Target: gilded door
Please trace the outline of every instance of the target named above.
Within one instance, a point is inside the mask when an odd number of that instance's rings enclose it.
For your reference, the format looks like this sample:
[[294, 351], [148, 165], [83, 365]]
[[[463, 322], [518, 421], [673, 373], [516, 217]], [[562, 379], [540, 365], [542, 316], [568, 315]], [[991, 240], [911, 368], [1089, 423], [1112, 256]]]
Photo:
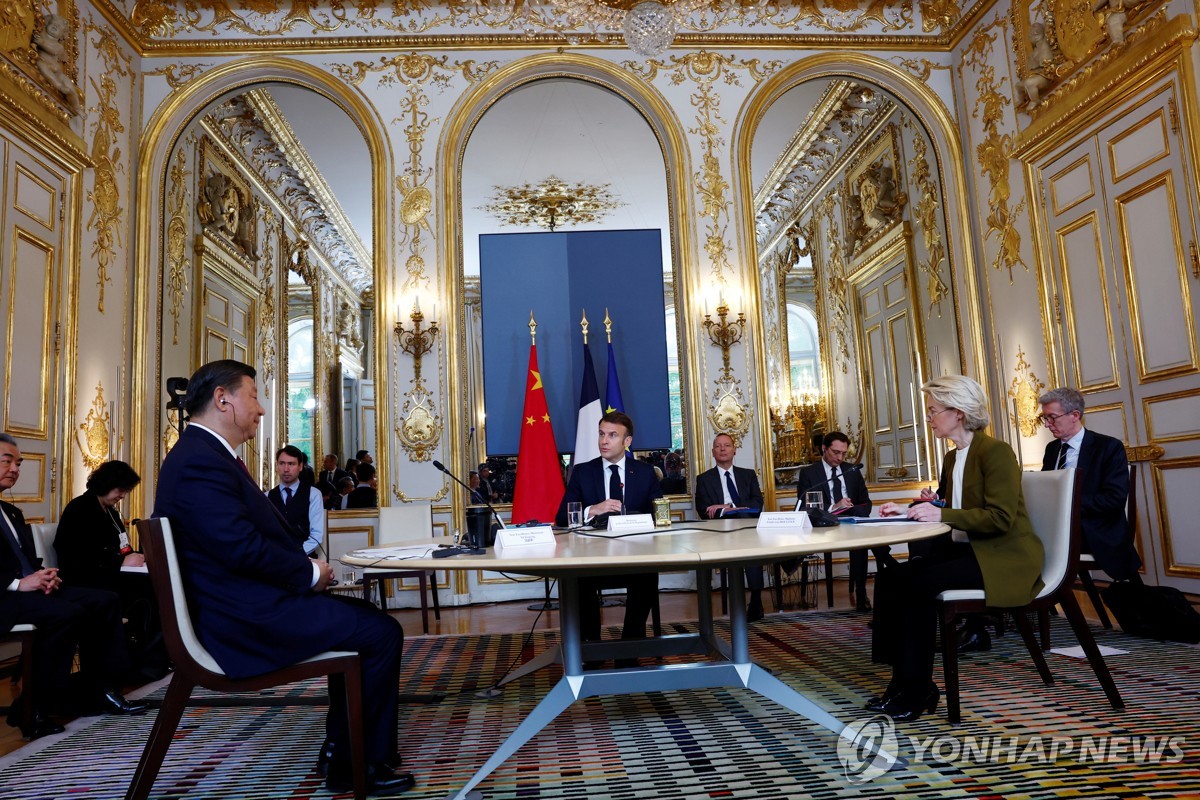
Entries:
[[1152, 579], [1190, 591], [1200, 591], [1200, 537], [1194, 524], [1200, 512], [1200, 384], [1200, 349], [1196, 325], [1200, 287], [1192, 171], [1179, 118], [1178, 88], [1174, 81], [1163, 81], [1101, 123], [1086, 137], [1039, 168], [1052, 266], [1046, 285], [1052, 340], [1066, 384], [1078, 387], [1088, 399], [1087, 426], [1123, 439], [1142, 465], [1135, 490], [1141, 494], [1138, 544]]

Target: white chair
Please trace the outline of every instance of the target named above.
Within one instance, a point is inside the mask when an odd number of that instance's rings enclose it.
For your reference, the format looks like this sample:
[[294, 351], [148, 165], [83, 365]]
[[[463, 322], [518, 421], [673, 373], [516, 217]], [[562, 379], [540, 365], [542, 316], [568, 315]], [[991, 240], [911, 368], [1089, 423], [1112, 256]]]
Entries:
[[[398, 506], [387, 506], [379, 508], [379, 546], [385, 546], [389, 540], [393, 542], [432, 537], [432, 505], [427, 503], [408, 503]], [[440, 621], [440, 607], [438, 595], [436, 572], [431, 570], [405, 570], [364, 568], [362, 581], [364, 599], [371, 600], [372, 583], [379, 582], [379, 596], [381, 609], [387, 612], [385, 581], [412, 578], [418, 579], [423, 633], [429, 635], [428, 603], [427, 589], [432, 596], [435, 619]]]
[[42, 559], [42, 567], [47, 568], [54, 568], [58, 566], [57, 555], [54, 545], [58, 524], [59, 523], [38, 523], [30, 526], [37, 556]]
[[955, 620], [961, 615], [986, 611], [1007, 611], [1011, 613], [1040, 675], [1046, 685], [1053, 685], [1053, 679], [1027, 616], [1028, 612], [1061, 605], [1069, 622], [1113, 708], [1123, 710], [1124, 704], [1074, 596], [1073, 581], [1079, 570], [1080, 517], [1076, 469], [1022, 473], [1022, 487], [1026, 508], [1035, 533], [1041, 539], [1044, 549], [1042, 576], [1044, 588], [1029, 605], [1010, 609], [992, 609], [986, 605], [984, 590], [951, 590], [939, 594], [943, 665], [949, 722], [956, 724], [960, 721], [960, 703]]
[[218, 692], [253, 692], [279, 685], [322, 676], [341, 675], [346, 695], [350, 740], [354, 795], [359, 800], [366, 797], [361, 660], [357, 652], [329, 651], [269, 673], [240, 680], [229, 679], [199, 640], [193, 627], [169, 521], [165, 519], [149, 519], [138, 522], [138, 530], [161, 614], [164, 638], [175, 669], [125, 799], [144, 800], [148, 797], [192, 692], [197, 685]]
[[[31, 624], [17, 624], [7, 631], [0, 634], [0, 641], [12, 641], [20, 644], [21, 681], [22, 693], [27, 699], [22, 708], [22, 730], [27, 731], [32, 729], [34, 710], [34, 703], [27, 700], [33, 697], [34, 675], [33, 666], [36, 626]], [[53, 543], [57, 528], [57, 523], [42, 523], [30, 525], [36, 553], [42, 560], [43, 567], [57, 567], [57, 561]]]

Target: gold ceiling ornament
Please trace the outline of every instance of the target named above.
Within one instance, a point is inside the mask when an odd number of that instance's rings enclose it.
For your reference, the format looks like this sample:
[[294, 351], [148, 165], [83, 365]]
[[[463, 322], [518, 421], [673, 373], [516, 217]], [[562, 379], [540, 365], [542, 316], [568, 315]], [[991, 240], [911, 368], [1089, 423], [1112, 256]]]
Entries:
[[1007, 395], [1013, 400], [1015, 414], [1008, 414], [1012, 422], [1020, 431], [1023, 437], [1031, 438], [1036, 436], [1041, 426], [1038, 417], [1040, 409], [1038, 399], [1045, 389], [1045, 384], [1036, 377], [1025, 357], [1023, 350], [1019, 344], [1017, 356], [1017, 363], [1014, 369], [1016, 376], [1012, 380]]
[[596, 222], [604, 218], [607, 212], [626, 205], [616, 199], [609, 190], [609, 184], [593, 185], [582, 183], [569, 184], [556, 176], [551, 175], [538, 184], [526, 184], [516, 187], [495, 186], [491, 201], [480, 208], [495, 216], [502, 224], [516, 226], [538, 226], [552, 231], [563, 225], [576, 226]]
[[178, 89], [185, 86], [214, 65], [203, 63], [197, 64], [170, 64], [143, 73], [143, 77], [158, 76], [163, 77], [171, 89]]
[[114, 403], [105, 401], [102, 383], [98, 382], [96, 388], [96, 395], [86, 416], [76, 432], [76, 440], [85, 466], [89, 471], [94, 470], [110, 458], [113, 452], [120, 449], [121, 442], [117, 442], [116, 448], [112, 447], [114, 431], [113, 427]]
[[115, 107], [116, 83], [108, 72], [102, 75], [98, 85], [93, 78], [92, 83], [99, 96], [96, 109], [99, 113], [91, 148], [91, 156], [95, 166], [93, 187], [87, 194], [87, 198], [92, 204], [92, 212], [87, 223], [87, 229], [96, 235], [90, 252], [96, 262], [98, 293], [98, 312], [104, 313], [105, 285], [112, 281], [107, 271], [116, 259], [116, 247], [121, 244], [121, 222], [125, 212], [120, 205], [120, 186], [117, 179], [118, 168], [124, 171], [119, 161], [123, 153], [116, 140], [116, 135], [125, 132], [121, 112]]

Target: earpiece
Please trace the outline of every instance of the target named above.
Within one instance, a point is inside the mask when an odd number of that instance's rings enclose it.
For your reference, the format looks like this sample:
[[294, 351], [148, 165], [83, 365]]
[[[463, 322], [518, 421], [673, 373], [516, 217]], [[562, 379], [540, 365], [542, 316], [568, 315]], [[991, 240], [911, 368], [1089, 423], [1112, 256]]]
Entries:
[[226, 405], [227, 404], [227, 400], [223, 398], [220, 401], [221, 406], [222, 405]]

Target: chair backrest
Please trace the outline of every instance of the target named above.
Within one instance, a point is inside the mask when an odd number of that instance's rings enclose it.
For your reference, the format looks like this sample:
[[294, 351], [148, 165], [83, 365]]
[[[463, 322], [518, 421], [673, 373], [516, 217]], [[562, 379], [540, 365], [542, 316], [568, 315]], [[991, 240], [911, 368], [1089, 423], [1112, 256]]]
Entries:
[[1068, 578], [1073, 579], [1078, 567], [1079, 537], [1079, 514], [1076, 469], [1068, 469], [1026, 472], [1022, 476], [1022, 491], [1027, 512], [1035, 533], [1042, 542], [1044, 550], [1042, 577], [1044, 587], [1038, 597], [1044, 597], [1055, 593]]
[[161, 616], [163, 632], [169, 654], [177, 669], [184, 665], [223, 676], [224, 672], [196, 636], [188, 607], [177, 553], [169, 520], [164, 517], [138, 521], [138, 530]]
[[53, 568], [58, 566], [57, 555], [54, 545], [54, 541], [57, 531], [58, 523], [37, 523], [30, 526], [37, 556], [41, 558], [43, 567]]
[[401, 505], [381, 507], [379, 511], [379, 525], [376, 546], [392, 542], [431, 538], [433, 534], [432, 515], [432, 503], [406, 503]]

